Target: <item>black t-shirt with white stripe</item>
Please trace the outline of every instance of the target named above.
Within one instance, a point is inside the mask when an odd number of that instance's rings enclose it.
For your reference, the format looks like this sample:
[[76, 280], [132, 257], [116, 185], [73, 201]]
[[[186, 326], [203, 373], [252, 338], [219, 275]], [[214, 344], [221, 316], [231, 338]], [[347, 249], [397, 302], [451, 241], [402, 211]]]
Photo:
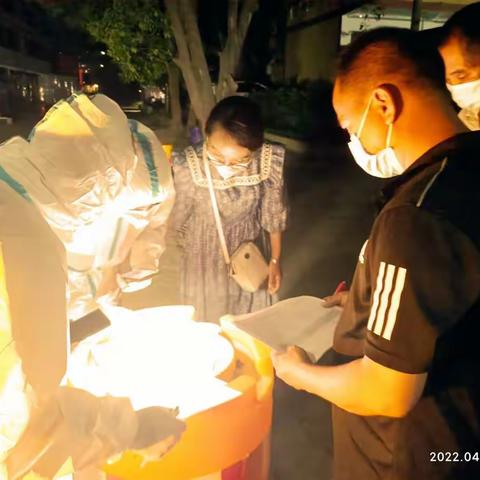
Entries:
[[480, 185], [480, 133], [473, 132], [453, 137], [429, 151], [401, 176], [392, 181], [384, 192], [384, 205], [360, 254], [348, 302], [335, 335], [334, 351], [353, 358], [365, 355], [388, 368], [407, 373], [428, 373], [427, 385], [421, 399], [407, 417], [398, 420], [384, 417], [360, 417], [334, 407], [335, 480], [401, 480], [480, 479]]

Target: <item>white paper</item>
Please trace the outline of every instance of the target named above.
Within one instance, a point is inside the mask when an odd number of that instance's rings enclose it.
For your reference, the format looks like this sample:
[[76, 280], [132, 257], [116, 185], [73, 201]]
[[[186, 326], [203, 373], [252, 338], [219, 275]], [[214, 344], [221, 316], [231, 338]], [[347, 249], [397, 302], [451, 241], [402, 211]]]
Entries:
[[270, 307], [245, 315], [232, 316], [236, 326], [275, 350], [281, 351], [288, 346], [296, 345], [305, 350], [315, 363], [333, 344], [333, 338], [335, 329], [343, 310], [339, 307], [326, 308], [322, 299], [310, 296], [300, 296], [281, 301]]

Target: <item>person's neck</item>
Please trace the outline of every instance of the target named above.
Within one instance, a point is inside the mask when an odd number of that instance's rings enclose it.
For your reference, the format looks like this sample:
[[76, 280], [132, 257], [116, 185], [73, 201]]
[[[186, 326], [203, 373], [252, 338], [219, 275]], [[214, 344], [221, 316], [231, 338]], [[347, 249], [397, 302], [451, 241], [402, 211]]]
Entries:
[[[406, 146], [402, 156], [402, 162], [407, 169], [433, 147], [454, 136], [469, 131], [452, 110], [453, 115], [438, 108], [435, 110], [430, 110], [428, 115], [424, 115], [411, 116], [416, 120], [411, 122], [409, 127], [404, 130], [405, 139], [402, 143]], [[413, 133], [411, 125], [418, 126]]]

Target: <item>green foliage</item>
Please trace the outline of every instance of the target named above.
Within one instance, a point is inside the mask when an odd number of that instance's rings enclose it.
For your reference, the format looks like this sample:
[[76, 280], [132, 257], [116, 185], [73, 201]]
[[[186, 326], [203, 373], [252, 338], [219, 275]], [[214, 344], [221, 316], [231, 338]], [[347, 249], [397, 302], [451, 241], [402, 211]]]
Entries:
[[161, 7], [159, 0], [75, 0], [67, 6], [57, 7], [57, 14], [62, 16], [73, 25], [86, 30], [94, 40], [105, 45], [107, 54], [119, 67], [123, 79], [127, 82], [137, 82], [144, 85], [155, 85], [165, 73], [168, 65], [172, 60], [172, 55], [174, 51], [174, 40], [168, 19]]

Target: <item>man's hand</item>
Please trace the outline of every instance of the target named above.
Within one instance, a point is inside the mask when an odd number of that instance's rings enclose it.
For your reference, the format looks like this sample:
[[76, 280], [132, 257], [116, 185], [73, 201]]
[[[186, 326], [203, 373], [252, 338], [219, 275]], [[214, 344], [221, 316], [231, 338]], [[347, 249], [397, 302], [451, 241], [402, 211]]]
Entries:
[[348, 299], [349, 293], [349, 291], [340, 291], [342, 292], [335, 293], [331, 295], [324, 298], [325, 303], [324, 304], [325, 308], [330, 308], [336, 306], [345, 307], [346, 304]]
[[303, 365], [310, 365], [311, 363], [307, 354], [304, 350], [297, 346], [289, 346], [285, 351], [281, 352], [276, 351], [272, 353], [272, 360], [277, 376], [290, 386], [297, 389], [303, 389], [303, 386], [300, 384], [298, 374], [299, 367]]
[[281, 285], [282, 276], [280, 264], [278, 263], [270, 262], [269, 266], [268, 285], [268, 291], [270, 295], [276, 294]]

